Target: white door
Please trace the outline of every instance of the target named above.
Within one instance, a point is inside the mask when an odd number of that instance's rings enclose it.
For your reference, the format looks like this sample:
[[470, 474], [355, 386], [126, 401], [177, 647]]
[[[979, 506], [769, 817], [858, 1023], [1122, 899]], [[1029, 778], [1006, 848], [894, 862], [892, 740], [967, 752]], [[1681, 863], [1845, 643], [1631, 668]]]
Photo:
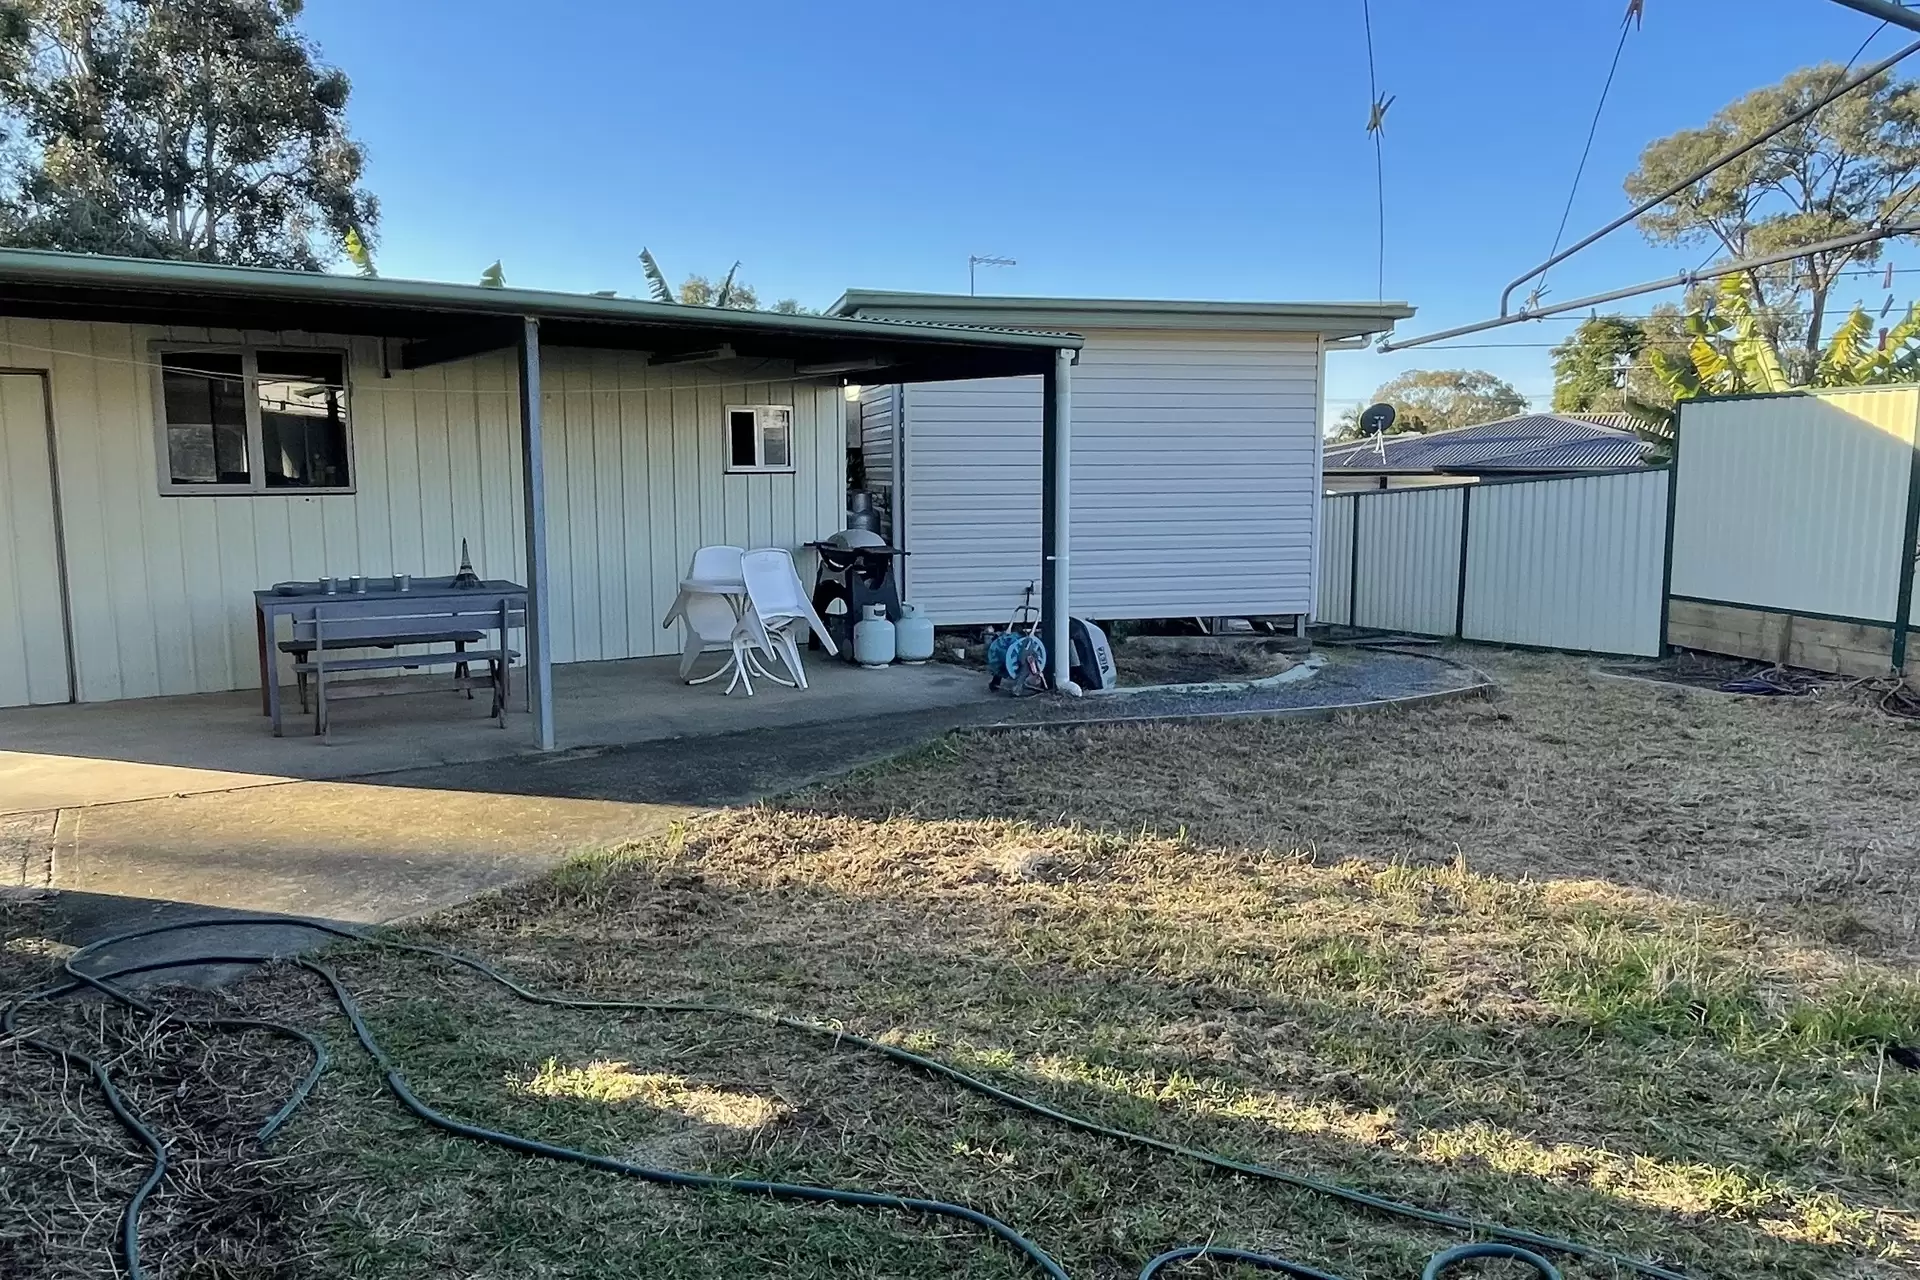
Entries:
[[61, 581], [60, 544], [56, 515], [55, 480], [42, 379], [36, 374], [0, 373], [0, 707], [67, 702], [71, 696], [67, 633]]

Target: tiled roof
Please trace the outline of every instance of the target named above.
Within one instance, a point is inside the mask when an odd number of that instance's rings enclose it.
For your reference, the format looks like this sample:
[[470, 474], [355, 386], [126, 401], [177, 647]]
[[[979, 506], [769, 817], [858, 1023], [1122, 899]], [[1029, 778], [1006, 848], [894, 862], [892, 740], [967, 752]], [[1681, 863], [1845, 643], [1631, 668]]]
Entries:
[[1325, 450], [1326, 471], [1405, 472], [1504, 469], [1577, 469], [1633, 466], [1642, 460], [1647, 447], [1634, 432], [1598, 422], [1581, 415], [1529, 414], [1483, 424], [1426, 434], [1407, 434], [1345, 443]]

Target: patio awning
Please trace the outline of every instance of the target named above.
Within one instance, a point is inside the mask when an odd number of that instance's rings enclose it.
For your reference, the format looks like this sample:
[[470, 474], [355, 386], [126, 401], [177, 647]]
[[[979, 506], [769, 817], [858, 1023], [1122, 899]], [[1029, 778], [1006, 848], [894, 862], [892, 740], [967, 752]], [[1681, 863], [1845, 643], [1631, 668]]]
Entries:
[[394, 367], [418, 368], [507, 348], [516, 351], [528, 603], [525, 635], [531, 709], [540, 746], [554, 747], [541, 377], [542, 347], [640, 351], [659, 364], [753, 360], [791, 361], [798, 377], [871, 385], [1040, 374], [1046, 387], [1043, 458], [1043, 591], [1058, 677], [1067, 677], [1070, 368], [1082, 341], [1076, 335], [977, 325], [749, 312], [613, 297], [29, 250], [0, 250], [0, 316], [257, 331], [287, 331], [385, 338]]
[[645, 351], [666, 362], [717, 354], [794, 361], [802, 372], [872, 384], [1020, 375], [1051, 370], [1056, 349], [1081, 347], [1077, 336], [965, 325], [751, 312], [580, 294], [29, 250], [0, 250], [0, 314], [41, 318], [377, 336], [398, 339], [397, 366], [418, 367], [514, 345], [526, 319], [538, 320], [546, 345]]

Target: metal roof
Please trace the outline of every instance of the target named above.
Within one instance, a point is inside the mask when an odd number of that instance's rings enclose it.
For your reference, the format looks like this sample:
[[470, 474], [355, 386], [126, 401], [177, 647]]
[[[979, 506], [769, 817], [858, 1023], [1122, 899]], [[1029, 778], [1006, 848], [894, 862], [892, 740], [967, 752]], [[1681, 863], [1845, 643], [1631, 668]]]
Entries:
[[0, 248], [0, 314], [249, 329], [300, 329], [314, 332], [482, 342], [531, 317], [542, 322], [543, 340], [558, 346], [606, 347], [671, 352], [730, 346], [741, 356], [860, 364], [889, 378], [991, 376], [991, 371], [1030, 372], [1050, 363], [1054, 349], [1082, 345], [1075, 335], [1011, 328], [743, 311], [539, 290], [337, 275], [264, 268]]
[[831, 315], [870, 317], [883, 315], [922, 321], [983, 323], [999, 327], [1085, 329], [1144, 328], [1316, 333], [1333, 340], [1388, 331], [1396, 321], [1411, 317], [1416, 309], [1403, 302], [1257, 302], [1241, 301], [982, 296], [861, 289], [850, 289], [828, 309]]
[[1392, 436], [1378, 440], [1360, 440], [1326, 448], [1322, 468], [1328, 472], [1425, 472], [1615, 468], [1640, 464], [1649, 446], [1632, 432], [1567, 415], [1531, 414], [1441, 432]]

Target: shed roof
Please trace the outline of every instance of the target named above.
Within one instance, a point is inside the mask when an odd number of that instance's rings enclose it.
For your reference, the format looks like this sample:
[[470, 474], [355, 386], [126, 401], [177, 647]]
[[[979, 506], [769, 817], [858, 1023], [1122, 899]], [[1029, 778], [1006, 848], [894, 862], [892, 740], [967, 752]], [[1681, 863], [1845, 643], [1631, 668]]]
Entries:
[[1333, 340], [1388, 331], [1396, 321], [1411, 317], [1416, 309], [1403, 302], [1266, 302], [1140, 299], [980, 296], [860, 289], [850, 289], [828, 309], [832, 315], [872, 317], [884, 316], [921, 321], [976, 323], [1025, 329], [1048, 328], [1072, 330], [1124, 328], [1313, 333]]
[[1639, 466], [1650, 447], [1634, 432], [1577, 416], [1549, 414], [1529, 414], [1445, 431], [1361, 440], [1326, 448], [1322, 468], [1328, 473], [1382, 473], [1597, 469]]
[[527, 317], [541, 321], [543, 340], [553, 345], [643, 350], [667, 356], [727, 347], [740, 356], [789, 359], [874, 380], [932, 380], [1037, 371], [1051, 364], [1054, 349], [1082, 345], [1070, 334], [964, 325], [731, 310], [551, 291], [349, 276], [251, 267], [11, 249], [0, 251], [0, 314], [46, 318], [370, 335], [433, 342], [440, 351], [473, 351], [504, 344]]

